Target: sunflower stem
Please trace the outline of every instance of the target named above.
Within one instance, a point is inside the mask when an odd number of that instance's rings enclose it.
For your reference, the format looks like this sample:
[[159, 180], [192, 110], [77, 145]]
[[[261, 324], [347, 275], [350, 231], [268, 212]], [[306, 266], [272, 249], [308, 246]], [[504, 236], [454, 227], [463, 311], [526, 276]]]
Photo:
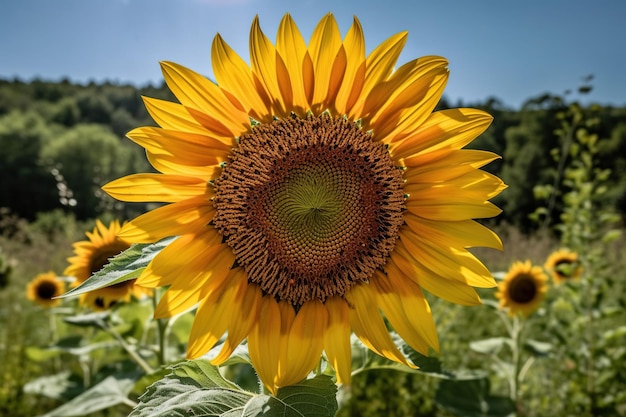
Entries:
[[[159, 366], [165, 365], [166, 351], [166, 334], [168, 326], [168, 320], [159, 318], [160, 319], [156, 319], [157, 332], [158, 346], [157, 358]], [[157, 305], [157, 291], [155, 290], [152, 298], [153, 306], [153, 311], [156, 311]]]
[[98, 320], [97, 322], [100, 327], [106, 332], [112, 336], [117, 340], [120, 345], [139, 366], [143, 369], [146, 374], [150, 374], [154, 373], [154, 369], [139, 355], [133, 347], [129, 345], [119, 333], [112, 327], [102, 320]]
[[520, 402], [519, 400], [520, 394], [521, 368], [522, 370], [521, 361], [521, 354], [522, 346], [521, 344], [522, 340], [521, 335], [523, 328], [523, 322], [517, 314], [513, 318], [512, 332], [510, 334], [513, 344], [513, 363], [514, 367], [513, 378], [513, 388], [511, 395], [517, 411], [517, 416], [521, 415], [520, 410]]

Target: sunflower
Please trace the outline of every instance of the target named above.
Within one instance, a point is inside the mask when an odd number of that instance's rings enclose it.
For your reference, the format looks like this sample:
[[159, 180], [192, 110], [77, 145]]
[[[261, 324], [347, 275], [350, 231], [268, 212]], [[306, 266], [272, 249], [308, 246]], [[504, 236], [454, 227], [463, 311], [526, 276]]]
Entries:
[[466, 249], [471, 246], [502, 247], [498, 236], [472, 219], [496, 216], [501, 211], [488, 201], [506, 187], [499, 178], [478, 169], [498, 157], [490, 152], [461, 149], [489, 127], [492, 117], [474, 108], [434, 111], [448, 78], [447, 60], [437, 56], [425, 56], [393, 69], [408, 36], [405, 32], [390, 37], [367, 55], [361, 25], [356, 18], [342, 41], [335, 18], [329, 13], [316, 25], [308, 46], [288, 13], [280, 23], [275, 46], [265, 35], [255, 17], [250, 33], [250, 66], [217, 35], [212, 43], [214, 82], [176, 63], [162, 62], [163, 76], [180, 104], [145, 97], [146, 108], [160, 127], [140, 127], [127, 134], [130, 139], [146, 149], [148, 159], [159, 173], [133, 174], [105, 185], [104, 190], [119, 201], [170, 203], [137, 217], [122, 228], [119, 236], [131, 242], [151, 243], [168, 236], [179, 236], [153, 259], [136, 282], [149, 287], [170, 286], [156, 308], [155, 317], [169, 317], [198, 305], [186, 356], [194, 359], [208, 352], [226, 332], [228, 337], [211, 363], [222, 364], [245, 338], [257, 373], [271, 392], [304, 379], [318, 363], [323, 352], [341, 384], [351, 380], [350, 335], [352, 331], [376, 354], [414, 367], [394, 345], [383, 316], [410, 346], [425, 354], [438, 347], [435, 325], [422, 288], [448, 301], [468, 305], [481, 303], [473, 287], [495, 287], [490, 271]]
[[533, 266], [529, 260], [524, 262], [518, 261], [513, 263], [509, 269], [502, 282], [499, 283], [498, 290], [495, 295], [500, 301], [500, 308], [507, 309], [510, 315], [514, 315], [518, 313], [527, 316], [536, 311], [545, 295], [547, 291], [547, 277], [540, 266]]
[[65, 292], [65, 283], [53, 272], [48, 272], [37, 275], [27, 286], [27, 298], [44, 307], [53, 307], [58, 305], [61, 303], [61, 299], [57, 298]]
[[555, 283], [559, 284], [565, 282], [579, 279], [582, 273], [582, 269], [578, 261], [578, 255], [576, 252], [572, 252], [566, 249], [560, 249], [550, 254], [545, 263], [544, 267], [551, 275]]
[[[131, 247], [129, 243], [121, 239], [117, 235], [121, 228], [119, 221], [112, 221], [107, 228], [101, 221], [97, 219], [96, 226], [92, 232], [85, 232], [88, 240], [76, 242], [73, 245], [75, 256], [68, 258], [69, 266], [65, 269], [64, 274], [76, 278], [71, 286], [76, 287], [108, 263], [108, 259]], [[80, 303], [98, 311], [107, 310], [120, 301], [129, 301], [132, 294], [137, 298], [151, 294], [152, 290], [135, 284], [135, 280], [130, 280], [80, 295]]]

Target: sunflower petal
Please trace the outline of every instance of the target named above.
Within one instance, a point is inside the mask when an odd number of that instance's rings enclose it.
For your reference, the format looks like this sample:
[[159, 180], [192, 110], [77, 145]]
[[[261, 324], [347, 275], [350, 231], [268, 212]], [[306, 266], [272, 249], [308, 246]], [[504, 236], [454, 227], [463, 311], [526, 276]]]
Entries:
[[383, 320], [378, 310], [371, 307], [377, 305], [370, 288], [361, 285], [356, 285], [349, 291], [349, 297], [353, 307], [350, 312], [350, 319], [352, 327], [355, 333], [364, 344], [371, 350], [379, 355], [391, 360], [416, 368], [414, 365], [407, 361], [403, 354], [399, 351], [391, 338]]
[[351, 331], [349, 313], [349, 307], [345, 300], [339, 297], [334, 297], [327, 300], [324, 305], [328, 311], [328, 316], [329, 324], [324, 336], [324, 348], [329, 362], [336, 371], [338, 383], [347, 384], [350, 382], [351, 374], [351, 350], [350, 335]]
[[348, 115], [352, 118], [357, 119], [361, 117], [361, 110], [365, 100], [373, 88], [379, 83], [387, 78], [392, 72], [398, 58], [406, 42], [408, 32], [404, 31], [392, 36], [375, 48], [366, 58], [366, 69], [364, 82], [360, 98], [355, 106]]
[[251, 69], [245, 62], [218, 34], [213, 41], [211, 53], [214, 74], [217, 82], [220, 87], [230, 93], [240, 101], [245, 111], [258, 121], [265, 122], [271, 121], [271, 110], [266, 97], [260, 95], [255, 85], [254, 78]]
[[474, 289], [465, 283], [459, 281], [451, 280], [445, 278], [437, 275], [422, 265], [403, 247], [402, 242], [397, 242], [396, 247], [390, 256], [391, 262], [386, 263], [385, 268], [389, 274], [395, 274], [406, 278], [412, 280], [425, 290], [442, 299], [461, 305], [480, 305], [481, 301], [478, 295]]
[[458, 108], [445, 110], [432, 113], [420, 126], [416, 128], [406, 137], [400, 141], [390, 144], [390, 150], [395, 157], [400, 159], [421, 156], [428, 158], [426, 152], [430, 154], [442, 149], [460, 149], [472, 141], [479, 135], [484, 132], [494, 119], [482, 110]]
[[226, 97], [218, 86], [203, 76], [189, 69], [175, 63], [164, 61], [161, 65], [164, 78], [169, 88], [196, 120], [208, 128], [213, 124], [205, 124], [190, 110], [200, 111], [205, 116], [209, 114], [228, 130], [215, 132], [226, 136], [230, 133], [234, 137], [239, 136], [249, 128], [249, 117], [243, 110], [243, 106], [239, 103], [234, 104]]
[[125, 225], [118, 235], [121, 238], [134, 243], [146, 243], [155, 242], [163, 238], [170, 236], [177, 236], [196, 232], [206, 226], [211, 220], [215, 211], [211, 202], [206, 196], [199, 196], [157, 208], [137, 217]]
[[142, 97], [146, 108], [153, 120], [161, 127], [166, 129], [199, 134], [208, 134], [207, 130], [192, 117], [183, 105], [159, 99], [147, 97]]
[[343, 43], [343, 47], [346, 55], [346, 66], [343, 81], [340, 86], [336, 96], [335, 105], [336, 110], [339, 115], [348, 114], [356, 102], [360, 95], [364, 84], [366, 67], [365, 64], [365, 42], [362, 28], [358, 19], [354, 16], [354, 21], [347, 34]]
[[142, 174], [133, 174], [110, 182], [101, 188], [114, 198], [122, 201], [131, 202], [163, 202], [167, 203], [185, 200], [189, 198], [207, 194], [208, 190], [208, 186], [207, 182], [201, 179], [179, 175], [172, 175], [146, 173]]
[[233, 280], [237, 280], [239, 284], [238, 290], [232, 301], [233, 305], [238, 306], [238, 312], [232, 315], [228, 324], [228, 334], [222, 348], [217, 356], [210, 361], [213, 365], [219, 365], [225, 362], [239, 345], [250, 333], [258, 319], [258, 314], [260, 302], [263, 296], [259, 286], [247, 283], [247, 275], [240, 267], [234, 274]]
[[251, 359], [255, 369], [260, 378], [272, 393], [276, 394], [277, 388], [274, 381], [278, 371], [279, 354], [281, 345], [281, 313], [277, 302], [272, 297], [266, 296], [261, 299], [259, 310], [258, 318], [248, 338], [248, 348]]
[[287, 335], [286, 348], [286, 355], [280, 357], [287, 359], [279, 364], [278, 375], [276, 382], [278, 386], [286, 386], [295, 384], [306, 377], [319, 361], [323, 348], [324, 334], [328, 324], [328, 312], [322, 303], [318, 301], [311, 301], [303, 304], [295, 317]]
[[282, 58], [277, 54], [274, 46], [261, 30], [258, 17], [257, 15], [253, 22], [250, 33], [250, 58], [252, 70], [266, 95], [270, 98], [273, 111], [275, 116], [286, 116], [288, 113], [286, 103], [284, 102], [279, 81], [277, 77], [277, 60]]
[[201, 301], [196, 312], [189, 338], [189, 344], [187, 350], [187, 359], [194, 359], [208, 352], [217, 342], [226, 331], [228, 327], [228, 323], [232, 321], [232, 316], [239, 314], [239, 305], [233, 302], [234, 297], [237, 291], [237, 282], [232, 280], [222, 290], [214, 291], [206, 298]]
[[303, 116], [309, 107], [304, 84], [304, 79], [303, 68], [305, 57], [307, 54], [307, 46], [297, 26], [289, 14], [286, 14], [281, 20], [277, 36], [276, 48], [286, 67], [291, 85], [293, 111]]
[[[320, 21], [314, 30], [309, 43], [308, 51], [313, 63], [315, 82], [311, 106], [313, 112], [317, 114], [328, 108], [330, 103], [334, 102], [334, 95], [337, 91], [331, 92], [331, 81], [334, 72], [335, 79], [339, 77], [339, 72], [343, 72], [341, 68], [345, 69], [343, 63], [339, 65], [340, 68], [335, 68], [334, 63], [342, 45], [340, 32], [337, 23], [332, 14], [329, 13]], [[335, 81], [336, 86], [340, 84]]]
[[377, 294], [379, 304], [385, 316], [398, 333], [412, 348], [425, 355], [429, 354], [429, 346], [438, 351], [438, 341], [435, 325], [429, 305], [419, 287], [410, 281], [398, 276], [387, 276], [379, 271], [370, 283]]

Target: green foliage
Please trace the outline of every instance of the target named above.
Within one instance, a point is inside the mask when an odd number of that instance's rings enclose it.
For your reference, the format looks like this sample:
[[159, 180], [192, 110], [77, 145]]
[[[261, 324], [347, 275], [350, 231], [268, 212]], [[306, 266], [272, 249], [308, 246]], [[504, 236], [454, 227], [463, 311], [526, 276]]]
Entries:
[[199, 360], [190, 362], [184, 362], [174, 365], [171, 373], [148, 388], [145, 394], [140, 398], [140, 402], [130, 415], [134, 417], [183, 416], [233, 416], [251, 417], [255, 416], [278, 417], [333, 417], [337, 411], [336, 394], [337, 389], [330, 377], [321, 375], [278, 390], [277, 396], [247, 392], [223, 378], [218, 369], [205, 361]]

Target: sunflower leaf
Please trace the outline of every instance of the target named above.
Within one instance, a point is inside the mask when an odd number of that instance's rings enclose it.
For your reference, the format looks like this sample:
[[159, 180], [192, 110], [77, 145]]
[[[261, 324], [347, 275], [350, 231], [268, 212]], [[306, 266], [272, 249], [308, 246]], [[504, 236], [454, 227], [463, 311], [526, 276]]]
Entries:
[[121, 404], [129, 404], [128, 396], [134, 384], [134, 380], [129, 378], [123, 378], [119, 379], [113, 376], [109, 376], [97, 384], [55, 409], [41, 417], [79, 417], [112, 407]]
[[130, 248], [110, 259], [108, 263], [99, 271], [94, 274], [78, 286], [70, 290], [58, 298], [74, 296], [129, 280], [136, 279], [155, 256], [176, 238], [167, 238], [152, 244], [133, 244]]
[[218, 369], [205, 360], [181, 362], [172, 367], [172, 373], [148, 387], [147, 391], [139, 398], [140, 402], [128, 417], [192, 416], [206, 416], [251, 417], [255, 416], [274, 417], [332, 417], [337, 410], [336, 395], [336, 386], [328, 376], [318, 376], [295, 385], [279, 389], [276, 396], [260, 394], [245, 391], [223, 378]]
[[515, 415], [515, 405], [511, 398], [500, 396], [491, 395], [489, 379], [486, 377], [478, 379], [452, 380], [442, 380], [438, 386], [435, 396], [436, 403], [443, 408], [451, 412], [455, 415], [460, 415], [470, 417], [506, 417]]

